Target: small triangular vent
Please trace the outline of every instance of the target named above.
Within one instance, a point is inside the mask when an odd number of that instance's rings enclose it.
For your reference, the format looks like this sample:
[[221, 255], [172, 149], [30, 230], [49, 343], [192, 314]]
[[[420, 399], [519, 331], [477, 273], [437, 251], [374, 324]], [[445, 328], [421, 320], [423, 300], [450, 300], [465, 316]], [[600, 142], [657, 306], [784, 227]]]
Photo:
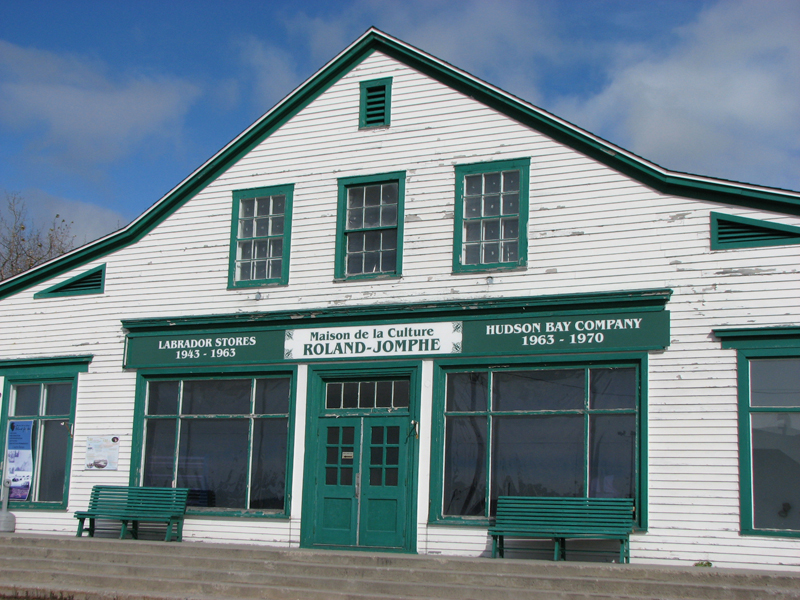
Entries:
[[47, 289], [34, 295], [34, 298], [94, 294], [100, 294], [104, 292], [105, 265], [102, 265]]
[[767, 246], [795, 244], [800, 243], [800, 227], [778, 224], [759, 220], [716, 213], [711, 212], [712, 224], [712, 249], [741, 248]]

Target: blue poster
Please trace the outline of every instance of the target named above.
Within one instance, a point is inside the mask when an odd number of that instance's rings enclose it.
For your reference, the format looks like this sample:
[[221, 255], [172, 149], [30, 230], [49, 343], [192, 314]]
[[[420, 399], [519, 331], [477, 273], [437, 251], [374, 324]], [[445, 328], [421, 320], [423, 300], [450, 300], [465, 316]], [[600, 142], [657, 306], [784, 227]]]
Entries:
[[5, 476], [10, 482], [9, 500], [27, 500], [30, 492], [31, 479], [33, 467], [32, 452], [32, 440], [33, 420], [9, 422], [8, 435], [7, 467]]

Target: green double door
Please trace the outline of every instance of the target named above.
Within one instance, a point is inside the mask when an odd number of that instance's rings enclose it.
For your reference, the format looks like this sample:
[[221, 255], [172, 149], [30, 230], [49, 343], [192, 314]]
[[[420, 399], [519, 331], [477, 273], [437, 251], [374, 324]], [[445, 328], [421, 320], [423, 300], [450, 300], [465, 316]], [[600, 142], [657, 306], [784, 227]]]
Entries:
[[361, 416], [357, 417], [319, 418], [319, 429], [316, 518], [314, 540], [315, 545], [406, 550], [410, 523], [408, 505], [408, 454], [409, 438], [414, 437], [410, 419], [406, 416]]
[[307, 463], [301, 541], [303, 546], [398, 551], [413, 551], [415, 546], [414, 525], [414, 462], [418, 423], [413, 418], [414, 376], [400, 377], [395, 376], [353, 380], [319, 379], [315, 389], [316, 402], [311, 403], [317, 409], [309, 422], [306, 459]]

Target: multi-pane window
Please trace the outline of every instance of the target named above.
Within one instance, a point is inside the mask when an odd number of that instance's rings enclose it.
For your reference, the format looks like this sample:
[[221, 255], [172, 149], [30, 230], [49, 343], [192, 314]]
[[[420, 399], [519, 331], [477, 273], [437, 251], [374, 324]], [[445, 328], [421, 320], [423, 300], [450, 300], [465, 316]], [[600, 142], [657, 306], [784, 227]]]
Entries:
[[634, 497], [636, 489], [638, 387], [636, 367], [552, 369], [490, 369], [447, 373], [444, 421], [442, 512], [443, 516], [493, 517], [498, 496], [615, 497]]
[[261, 283], [286, 282], [288, 271], [288, 254], [291, 196], [291, 186], [281, 186], [277, 188], [238, 191], [234, 193], [234, 224], [232, 274], [233, 285], [256, 285]]
[[8, 420], [7, 443], [7, 463], [4, 478], [10, 481], [10, 500], [37, 502], [60, 502], [64, 501], [71, 450], [71, 418], [73, 394], [73, 381], [56, 381], [44, 383], [21, 383], [13, 386]]
[[402, 236], [403, 174], [391, 174], [376, 178], [357, 178], [340, 181], [340, 237], [337, 258], [337, 277], [355, 277], [387, 274], [395, 275], [400, 273], [400, 243]]
[[456, 211], [457, 223], [455, 268], [464, 270], [523, 265], [525, 257], [528, 166], [526, 161], [505, 161], [500, 163], [492, 163], [456, 167], [457, 190]]
[[800, 358], [754, 358], [749, 361], [749, 430], [751, 446], [752, 508], [752, 524], [747, 524], [751, 529], [800, 532]]
[[148, 381], [145, 421], [145, 446], [142, 485], [160, 487], [190, 487], [190, 504], [195, 506], [234, 509], [259, 509], [285, 512], [287, 455], [289, 439], [289, 410], [291, 381], [289, 377], [157, 380]]

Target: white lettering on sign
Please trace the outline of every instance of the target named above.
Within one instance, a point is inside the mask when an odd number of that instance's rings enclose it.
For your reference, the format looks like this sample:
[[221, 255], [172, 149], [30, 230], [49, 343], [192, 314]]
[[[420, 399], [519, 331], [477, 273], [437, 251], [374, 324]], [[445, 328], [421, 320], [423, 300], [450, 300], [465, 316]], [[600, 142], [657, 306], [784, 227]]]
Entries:
[[367, 326], [359, 327], [337, 327], [325, 329], [305, 329], [287, 330], [285, 336], [284, 359], [316, 359], [346, 356], [374, 357], [431, 354], [449, 354], [461, 352], [462, 338], [462, 322], [446, 322], [440, 323]]
[[254, 346], [258, 343], [256, 336], [241, 336], [239, 337], [197, 338], [177, 339], [164, 339], [158, 340], [158, 349], [175, 351], [175, 359], [180, 360], [188, 360], [206, 358], [234, 358], [236, 354], [236, 347]]
[[[601, 344], [606, 340], [605, 331], [620, 330], [640, 330], [643, 318], [618, 318], [566, 320], [542, 321], [529, 321], [514, 323], [486, 324], [486, 336], [498, 336], [519, 335], [523, 346], [546, 346], [557, 345], [561, 343], [571, 344]], [[557, 334], [567, 334], [561, 336]]]

